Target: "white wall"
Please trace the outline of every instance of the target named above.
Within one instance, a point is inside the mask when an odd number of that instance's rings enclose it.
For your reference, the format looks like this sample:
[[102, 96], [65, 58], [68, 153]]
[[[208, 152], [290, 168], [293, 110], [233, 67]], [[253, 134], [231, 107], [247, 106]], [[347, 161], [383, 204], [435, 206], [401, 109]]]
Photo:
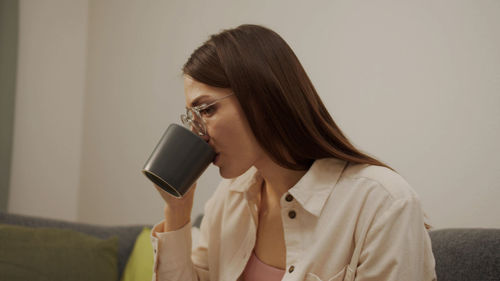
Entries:
[[80, 177], [80, 156], [82, 140], [83, 105], [85, 86], [87, 27], [87, 1], [51, 0], [53, 1], [20, 1], [19, 49], [14, 124], [13, 149], [10, 192], [8, 208], [9, 212], [73, 220], [77, 220], [78, 193]]
[[[184, 105], [180, 69], [190, 53], [211, 34], [242, 23], [264, 24], [280, 33], [295, 50], [332, 115], [347, 135], [361, 148], [388, 163], [405, 177], [420, 195], [427, 213], [436, 227], [500, 227], [500, 208], [495, 202], [500, 195], [500, 167], [496, 161], [500, 156], [497, 146], [500, 141], [500, 114], [497, 108], [500, 102], [500, 2], [494, 0], [462, 1], [454, 0], [426, 1], [326, 1], [320, 2], [290, 1], [94, 1], [90, 0], [88, 14], [88, 51], [80, 182], [70, 187], [79, 191], [78, 203], [68, 208], [68, 212], [77, 212], [79, 221], [107, 224], [124, 223], [154, 223], [162, 217], [163, 204], [151, 184], [139, 171], [169, 122], [177, 122]], [[202, 212], [203, 205], [219, 181], [218, 170], [211, 167], [200, 179], [195, 200], [194, 215]], [[21, 195], [34, 190], [34, 177], [26, 180], [31, 189], [20, 189], [16, 192]], [[60, 163], [61, 159], [40, 156], [48, 166]], [[58, 119], [53, 124], [44, 122], [42, 131], [54, 132]], [[18, 165], [13, 174], [20, 178], [22, 165]], [[24, 159], [19, 151], [15, 149], [14, 159]], [[67, 188], [69, 183], [60, 181], [58, 189]], [[36, 202], [41, 207], [48, 207], [46, 202]], [[25, 138], [26, 146], [31, 146], [30, 138]], [[81, 85], [73, 83], [75, 89]]]

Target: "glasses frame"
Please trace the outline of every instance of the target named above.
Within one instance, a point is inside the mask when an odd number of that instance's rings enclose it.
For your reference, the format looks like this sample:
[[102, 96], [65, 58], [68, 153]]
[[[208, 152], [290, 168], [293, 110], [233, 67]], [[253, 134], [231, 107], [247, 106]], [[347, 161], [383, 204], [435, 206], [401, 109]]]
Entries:
[[191, 107], [186, 107], [186, 114], [181, 114], [180, 118], [184, 126], [189, 129], [194, 130], [200, 136], [207, 136], [207, 129], [206, 122], [201, 115], [201, 111], [207, 109], [216, 104], [222, 100], [234, 95], [234, 93], [225, 96], [214, 100], [209, 103], [203, 103], [199, 105]]

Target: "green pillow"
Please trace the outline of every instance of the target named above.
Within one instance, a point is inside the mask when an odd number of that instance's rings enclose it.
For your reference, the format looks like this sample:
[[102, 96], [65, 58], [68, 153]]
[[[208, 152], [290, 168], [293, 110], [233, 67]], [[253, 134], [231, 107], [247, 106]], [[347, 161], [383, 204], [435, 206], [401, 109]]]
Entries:
[[92, 281], [104, 280], [109, 281], [118, 279], [117, 255], [118, 243], [118, 238], [114, 237], [104, 240], [72, 230], [52, 228], [33, 228], [0, 224], [0, 280], [7, 280], [11, 281], [20, 280], [24, 281], [29, 280], [66, 281], [79, 280]]
[[137, 281], [152, 280], [153, 269], [154, 261], [153, 250], [150, 237], [151, 233], [151, 229], [147, 228], [144, 228], [137, 238], [132, 252], [123, 273], [121, 281]]

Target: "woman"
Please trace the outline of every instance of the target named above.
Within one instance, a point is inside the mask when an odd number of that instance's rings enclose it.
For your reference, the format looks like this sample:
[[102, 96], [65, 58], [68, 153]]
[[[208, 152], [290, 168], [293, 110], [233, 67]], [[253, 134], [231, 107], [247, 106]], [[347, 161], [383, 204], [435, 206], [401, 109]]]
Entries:
[[206, 205], [198, 248], [191, 251], [191, 230], [190, 219], [195, 187], [182, 199], [177, 199], [157, 188], [165, 201], [165, 220], [155, 226], [151, 235], [155, 252], [155, 280], [400, 280], [411, 281], [435, 280], [434, 260], [421, 206], [418, 197], [404, 179], [384, 164], [356, 149], [343, 134], [330, 116], [294, 53], [279, 35], [263, 26], [243, 25], [212, 36], [193, 53], [183, 68], [187, 113], [182, 116], [182, 121], [209, 143], [217, 153], [214, 163], [224, 179]]

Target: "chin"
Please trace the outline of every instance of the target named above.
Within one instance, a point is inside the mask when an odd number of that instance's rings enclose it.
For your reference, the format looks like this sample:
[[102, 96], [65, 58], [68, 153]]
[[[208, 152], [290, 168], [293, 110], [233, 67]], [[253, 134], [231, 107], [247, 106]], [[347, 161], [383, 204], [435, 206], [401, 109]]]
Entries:
[[245, 173], [248, 170], [249, 166], [246, 170], [242, 167], [239, 168], [237, 167], [232, 166], [233, 169], [229, 169], [224, 166], [220, 166], [219, 169], [219, 175], [225, 179], [232, 179], [240, 176]]
[[227, 179], [232, 179], [237, 177], [243, 173], [240, 174], [229, 171], [226, 170], [220, 167], [219, 169], [219, 173], [222, 178]]

